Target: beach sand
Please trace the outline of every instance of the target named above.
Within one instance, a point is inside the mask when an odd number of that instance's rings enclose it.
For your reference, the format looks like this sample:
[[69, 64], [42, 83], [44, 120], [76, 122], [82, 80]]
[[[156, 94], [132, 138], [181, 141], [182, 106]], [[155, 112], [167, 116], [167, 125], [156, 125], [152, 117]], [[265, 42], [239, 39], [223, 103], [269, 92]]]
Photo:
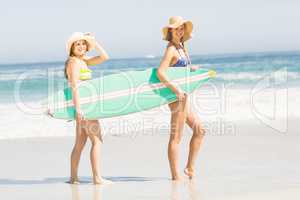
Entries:
[[[104, 143], [102, 147], [102, 168], [103, 176], [113, 181], [112, 185], [94, 186], [91, 182], [91, 171], [89, 161], [89, 142], [84, 150], [80, 163], [79, 174], [83, 182], [79, 185], [65, 184], [69, 176], [69, 159], [75, 137], [59, 137], [0, 140], [0, 155], [1, 159], [0, 172], [0, 199], [6, 200], [33, 199], [51, 200], [56, 199], [69, 199], [73, 200], [90, 199], [94, 200], [105, 199], [201, 199], [273, 199], [300, 199], [300, 162], [299, 158], [300, 152], [299, 142], [300, 136], [297, 131], [297, 120], [290, 120], [288, 133], [280, 133], [257, 122], [235, 122], [235, 135], [220, 135], [208, 134], [204, 139], [202, 148], [197, 161], [196, 173], [197, 177], [191, 181], [186, 178], [180, 182], [171, 181], [167, 157], [168, 130], [149, 134], [145, 133], [122, 136], [109, 134], [104, 137]], [[191, 133], [187, 127], [182, 140], [180, 154], [180, 166], [182, 170], [187, 159], [188, 143]]]

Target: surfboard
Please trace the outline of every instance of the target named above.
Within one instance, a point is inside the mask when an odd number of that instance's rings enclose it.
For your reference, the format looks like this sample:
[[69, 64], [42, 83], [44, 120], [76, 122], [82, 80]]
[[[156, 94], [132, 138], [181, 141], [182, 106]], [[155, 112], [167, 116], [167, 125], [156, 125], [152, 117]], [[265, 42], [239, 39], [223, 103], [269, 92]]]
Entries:
[[[159, 80], [157, 76], [157, 68], [151, 68], [143, 71], [132, 71], [109, 75], [94, 79], [80, 82], [78, 88], [80, 99], [80, 107], [85, 119], [99, 119], [125, 115], [147, 110], [177, 101], [176, 95]], [[167, 78], [189, 95], [191, 93], [211, 78], [215, 76], [216, 73], [214, 71], [202, 68], [192, 71], [188, 68], [177, 68], [169, 68], [166, 72]], [[72, 91], [70, 87], [66, 87], [65, 89], [59, 91], [48, 97], [48, 111], [51, 116], [58, 119], [64, 119], [69, 120], [75, 118], [75, 110], [72, 97]]]

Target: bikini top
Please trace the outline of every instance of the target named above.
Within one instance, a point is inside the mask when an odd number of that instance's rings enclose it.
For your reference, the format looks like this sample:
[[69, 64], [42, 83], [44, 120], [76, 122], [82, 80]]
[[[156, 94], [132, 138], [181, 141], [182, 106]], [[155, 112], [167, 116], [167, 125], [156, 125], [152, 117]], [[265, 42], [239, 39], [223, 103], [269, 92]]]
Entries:
[[[82, 66], [79, 70], [79, 80], [83, 81], [84, 80], [88, 80], [92, 78], [92, 69], [91, 71], [88, 67]], [[66, 66], [65, 69], [65, 76], [68, 80], [67, 70]], [[68, 60], [65, 62], [67, 63], [70, 61]]]
[[[92, 77], [92, 70], [91, 70], [87, 68], [80, 68], [79, 75], [79, 79], [78, 83], [79, 85], [81, 81], [90, 80]], [[70, 85], [71, 87], [71, 82], [69, 81], [67, 81], [69, 87]]]
[[80, 72], [79, 79], [82, 80], [88, 80], [92, 78], [92, 70], [91, 70], [87, 68], [80, 68]]
[[191, 62], [188, 56], [185, 52], [184, 50], [185, 56], [182, 56], [181, 51], [180, 53], [179, 48], [176, 48], [177, 52], [178, 50], [179, 56], [179, 57], [177, 61], [174, 65], [171, 66], [174, 67], [187, 67], [187, 65], [191, 64]]

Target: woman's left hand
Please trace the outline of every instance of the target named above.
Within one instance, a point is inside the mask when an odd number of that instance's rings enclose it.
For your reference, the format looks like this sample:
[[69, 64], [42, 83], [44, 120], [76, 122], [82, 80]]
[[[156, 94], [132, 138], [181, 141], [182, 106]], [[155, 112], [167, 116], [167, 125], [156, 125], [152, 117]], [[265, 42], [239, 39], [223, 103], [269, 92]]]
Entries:
[[87, 32], [85, 33], [84, 34], [84, 35], [88, 35], [89, 36], [94, 37], [94, 34], [90, 33], [92, 32]]
[[91, 32], [87, 32], [83, 34], [86, 35], [90, 37], [94, 40], [95, 43], [96, 41], [94, 34], [91, 33]]

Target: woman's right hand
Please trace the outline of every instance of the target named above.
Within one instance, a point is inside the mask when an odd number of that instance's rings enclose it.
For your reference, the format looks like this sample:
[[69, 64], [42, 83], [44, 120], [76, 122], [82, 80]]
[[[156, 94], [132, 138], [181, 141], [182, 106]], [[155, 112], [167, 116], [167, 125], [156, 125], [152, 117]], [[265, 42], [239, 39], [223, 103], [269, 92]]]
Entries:
[[84, 118], [84, 117], [82, 112], [80, 111], [78, 112], [76, 112], [76, 121], [80, 122], [85, 119]]
[[180, 89], [177, 89], [175, 93], [177, 97], [178, 101], [184, 101], [186, 97], [186, 93]]

